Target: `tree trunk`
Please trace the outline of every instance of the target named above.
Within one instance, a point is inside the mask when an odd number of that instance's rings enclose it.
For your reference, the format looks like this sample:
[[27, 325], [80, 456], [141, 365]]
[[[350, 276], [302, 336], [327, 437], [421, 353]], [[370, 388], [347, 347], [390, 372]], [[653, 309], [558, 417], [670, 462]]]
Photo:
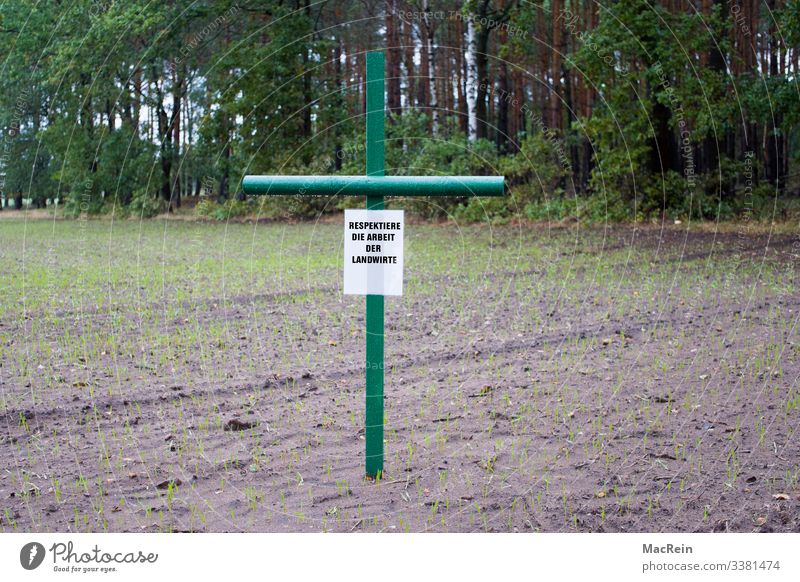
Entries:
[[223, 150], [223, 158], [222, 173], [220, 179], [219, 185], [218, 202], [221, 204], [227, 200], [229, 195], [229, 187], [230, 149], [228, 144], [226, 143]]
[[464, 39], [463, 18], [455, 18], [456, 37], [459, 50], [456, 50], [456, 61], [455, 65], [456, 69], [456, 77], [458, 108], [458, 112], [459, 128], [462, 134], [468, 135], [469, 129], [469, 109], [466, 100], [466, 61], [464, 57]]
[[115, 116], [113, 108], [110, 100], [106, 98], [106, 115], [109, 132], [113, 132], [115, 128]]
[[[419, 23], [418, 29], [420, 33], [420, 71], [417, 88], [417, 100], [418, 106], [429, 118], [428, 126], [430, 130], [431, 113], [430, 108], [431, 104], [430, 93], [430, 62], [429, 41], [428, 36], [429, 30], [424, 21]], [[425, 5], [427, 8], [427, 1]]]
[[[477, 77], [476, 115], [477, 131], [477, 138], [486, 138], [488, 134], [488, 107], [487, 102], [490, 88], [489, 79], [488, 46], [490, 29], [486, 26], [480, 26], [476, 34], [475, 51], [475, 57]], [[489, 0], [482, 0], [479, 5], [479, 9], [476, 20], [486, 22]]]
[[438, 76], [436, 72], [437, 64], [436, 54], [434, 44], [435, 25], [429, 12], [428, 0], [425, 0], [426, 12], [425, 14], [424, 25], [426, 29], [426, 44], [424, 48], [425, 55], [427, 56], [427, 73], [428, 93], [430, 109], [430, 117], [431, 121], [430, 126], [433, 132], [436, 133], [440, 124], [439, 117], [440, 96], [437, 87], [437, 78]]
[[181, 204], [181, 177], [180, 173], [181, 163], [180, 157], [181, 131], [180, 132], [182, 98], [183, 78], [176, 66], [173, 70], [173, 98], [172, 127], [173, 165], [176, 169], [173, 185], [172, 199], [176, 208], [180, 208]]
[[449, 121], [453, 115], [455, 110], [454, 65], [454, 48], [456, 41], [454, 34], [454, 29], [447, 21], [443, 35], [446, 40], [439, 49], [439, 53], [443, 64], [441, 72], [440, 93], [440, 118], [444, 130], [449, 131]]
[[138, 133], [140, 122], [141, 103], [140, 101], [143, 89], [142, 84], [142, 70], [137, 66], [133, 74], [134, 95], [133, 98], [133, 113], [134, 125], [138, 137]]
[[407, 107], [413, 107], [415, 99], [415, 89], [417, 81], [415, 77], [414, 48], [413, 29], [413, 25], [410, 19], [402, 21], [403, 30], [404, 54], [404, 59], [406, 74]]
[[674, 158], [675, 142], [673, 133], [670, 127], [671, 111], [668, 107], [659, 102], [653, 104], [652, 113], [652, 117], [655, 135], [650, 152], [650, 171], [654, 174], [663, 174], [675, 168]]
[[497, 126], [496, 143], [498, 151], [503, 154], [508, 152], [509, 132], [509, 102], [513, 98], [510, 92], [507, 65], [505, 59], [500, 62], [498, 73], [498, 92], [497, 115]]
[[401, 69], [400, 65], [402, 58], [402, 54], [396, 27], [395, 10], [396, 12], [395, 0], [385, 0], [385, 6], [386, 46], [386, 64], [388, 73], [387, 84], [387, 106], [390, 114], [389, 119], [393, 122], [393, 117], [401, 115]]
[[[333, 49], [334, 71], [334, 81], [335, 93], [334, 97], [337, 109], [343, 112], [344, 106], [342, 95], [343, 88], [342, 83], [342, 66], [341, 62], [342, 50], [342, 44], [341, 39], [338, 39]], [[334, 131], [334, 168], [337, 173], [342, 169], [342, 149], [340, 131], [337, 125]]]
[[[565, 130], [568, 133], [574, 118], [574, 112], [575, 102], [574, 87], [571, 79], [571, 75], [565, 73], [564, 94], [565, 106], [564, 108], [567, 119]], [[578, 155], [579, 151], [575, 140], [570, 140], [569, 145], [569, 150], [570, 168], [571, 176], [568, 177], [567, 184], [572, 191], [575, 183], [579, 183], [580, 177], [576, 175], [578, 172], [579, 164]], [[574, 196], [576, 192], [570, 191], [569, 193]]]
[[553, 17], [552, 44], [550, 75], [551, 79], [550, 108], [551, 117], [549, 123], [550, 127], [557, 130], [561, 128], [561, 76], [562, 24], [561, 11], [562, 13], [563, 0], [552, 0], [552, 13]]
[[548, 87], [549, 87], [548, 76], [550, 65], [549, 50], [546, 50], [542, 45], [546, 42], [547, 34], [545, 19], [545, 10], [544, 5], [537, 8], [536, 31], [535, 38], [541, 39], [538, 49], [538, 63], [537, 80], [539, 81], [534, 84], [534, 99], [541, 110], [542, 125], [548, 124], [551, 117], [549, 102], [550, 97]]
[[[767, 125], [768, 129], [765, 136], [766, 141], [765, 154], [765, 169], [767, 181], [778, 191], [782, 192], [784, 188], [784, 138], [782, 128], [782, 114], [776, 110], [771, 117]], [[777, 29], [773, 23], [770, 27], [770, 33], [764, 41], [769, 43], [768, 57], [769, 61], [769, 76], [774, 78], [779, 76], [779, 53]], [[775, 0], [768, 0], [768, 4], [771, 13], [775, 13], [776, 5]]]
[[172, 162], [174, 154], [172, 147], [172, 129], [169, 117], [165, 109], [164, 102], [164, 93], [157, 78], [154, 82], [156, 90], [157, 101], [155, 110], [158, 122], [158, 134], [160, 142], [159, 153], [162, 174], [160, 192], [162, 200], [168, 205], [168, 211], [172, 211], [171, 190], [171, 178]]
[[229, 183], [230, 165], [231, 149], [230, 142], [229, 119], [226, 114], [221, 113], [221, 143], [223, 148], [222, 165], [222, 170], [219, 183], [218, 203], [222, 204], [229, 198]]
[[467, 47], [466, 70], [465, 74], [466, 82], [466, 98], [468, 113], [468, 136], [470, 141], [475, 141], [478, 135], [477, 98], [478, 83], [476, 49], [476, 35], [475, 28], [472, 18], [467, 21]]
[[532, 85], [529, 92], [529, 82], [533, 82], [530, 78], [528, 73], [516, 70], [517, 77], [515, 93], [518, 97], [518, 102], [515, 110], [515, 114], [517, 118], [516, 127], [516, 132], [514, 138], [514, 152], [519, 150], [520, 143], [523, 137], [529, 135], [528, 120], [529, 115], [532, 109], [534, 92]]
[[[173, 152], [171, 145], [171, 137], [167, 137], [171, 132], [165, 132], [162, 136], [162, 141], [160, 149], [160, 154], [162, 174], [161, 195], [162, 199], [168, 204], [168, 211], [172, 212], [172, 205], [171, 176]], [[162, 126], [162, 119], [165, 126], [167, 123], [167, 114], [162, 110], [159, 114], [159, 125]]]

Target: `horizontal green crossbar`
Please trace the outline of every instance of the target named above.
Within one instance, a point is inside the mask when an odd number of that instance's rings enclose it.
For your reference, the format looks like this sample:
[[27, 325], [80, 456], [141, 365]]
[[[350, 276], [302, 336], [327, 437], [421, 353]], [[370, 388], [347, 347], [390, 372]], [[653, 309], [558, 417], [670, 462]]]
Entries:
[[437, 176], [433, 177], [399, 176], [382, 177], [362, 176], [279, 176], [245, 176], [242, 187], [245, 194], [260, 195], [299, 195], [316, 196], [333, 195], [366, 196], [382, 195], [387, 196], [452, 196], [456, 197], [479, 196], [504, 196], [504, 177], [500, 176]]

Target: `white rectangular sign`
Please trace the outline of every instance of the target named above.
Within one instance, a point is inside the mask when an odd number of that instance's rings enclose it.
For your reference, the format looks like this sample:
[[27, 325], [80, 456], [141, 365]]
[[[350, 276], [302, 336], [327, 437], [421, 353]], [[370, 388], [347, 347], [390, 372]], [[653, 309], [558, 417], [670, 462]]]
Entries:
[[375, 210], [345, 209], [344, 246], [344, 294], [357, 295], [402, 295], [403, 283], [403, 248], [404, 210]]

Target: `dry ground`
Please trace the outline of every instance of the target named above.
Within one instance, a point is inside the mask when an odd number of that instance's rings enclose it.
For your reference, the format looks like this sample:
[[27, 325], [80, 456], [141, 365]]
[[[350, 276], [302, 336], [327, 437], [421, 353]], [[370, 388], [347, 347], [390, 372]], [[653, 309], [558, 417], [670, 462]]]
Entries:
[[407, 227], [405, 296], [386, 300], [386, 474], [379, 484], [363, 481], [363, 298], [341, 295], [341, 224], [210, 225], [178, 222], [4, 221], [0, 225], [0, 530], [8, 531], [800, 531], [800, 357], [798, 271], [800, 236], [792, 232], [771, 236], [736, 224], [721, 231], [690, 226], [609, 228], [424, 225]]

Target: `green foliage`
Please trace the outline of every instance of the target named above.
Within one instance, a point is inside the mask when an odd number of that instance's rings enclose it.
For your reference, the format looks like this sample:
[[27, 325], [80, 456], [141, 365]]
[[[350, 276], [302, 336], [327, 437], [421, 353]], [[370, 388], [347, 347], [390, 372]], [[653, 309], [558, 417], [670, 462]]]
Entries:
[[[258, 216], [306, 218], [364, 203], [359, 198], [272, 198], [244, 204], [239, 185], [244, 174], [364, 174], [365, 158], [363, 118], [363, 50], [386, 45], [386, 23], [377, 12], [365, 20], [365, 6], [343, 3], [303, 5], [267, 0], [251, 6], [234, 0], [161, 2], [76, 0], [65, 5], [20, 0], [0, 5], [0, 53], [5, 56], [0, 78], [1, 170], [5, 195], [20, 193], [37, 205], [59, 198], [70, 215], [129, 209], [133, 215], [151, 216], [164, 210], [178, 183], [201, 183], [206, 194], [214, 192], [218, 204], [203, 201], [197, 215], [223, 220], [252, 212]], [[418, 198], [401, 201], [404, 208], [421, 217], [472, 221], [581, 216], [581, 220], [632, 219], [666, 216], [716, 219], [743, 215], [743, 125], [752, 136], [757, 176], [778, 185], [763, 144], [785, 139], [792, 163], [798, 164], [800, 97], [795, 76], [763, 70], [741, 71], [741, 48], [733, 44], [734, 15], [725, 3], [712, 3], [710, 12], [669, 10], [663, 3], [644, 4], [639, 0], [618, 0], [597, 6], [595, 27], [587, 30], [580, 3], [562, 3], [559, 15], [551, 3], [470, 1], [458, 5], [463, 19], [487, 15], [499, 21], [489, 34], [479, 18], [472, 23], [494, 57], [485, 62], [489, 102], [480, 124], [491, 135], [515, 125], [514, 147], [495, 139], [469, 139], [460, 123], [465, 86], [445, 83], [429, 89], [454, 91], [452, 95], [425, 95], [420, 74], [402, 83], [402, 110], [386, 123], [386, 175], [506, 175], [511, 195], [501, 200]], [[552, 50], [527, 34], [541, 23], [547, 37], [559, 25], [563, 34], [560, 121], [551, 117], [552, 102], [529, 85], [537, 65], [545, 69], [539, 82], [549, 83], [546, 63]], [[785, 48], [799, 45], [800, 7], [790, 1], [761, 16], [760, 41], [768, 51], [779, 28]], [[433, 46], [446, 47], [465, 27], [433, 16]], [[436, 50], [431, 76], [441, 75], [445, 51]], [[592, 90], [585, 109], [575, 81]], [[412, 18], [412, 39], [421, 39], [421, 21]], [[448, 13], [445, 4], [434, 2], [431, 14]], [[792, 182], [777, 197], [794, 192]]]
[[[432, 135], [428, 128], [429, 118], [423, 113], [411, 111], [386, 124], [386, 174], [395, 176], [432, 175], [497, 175], [500, 171], [500, 158], [493, 143], [484, 139], [470, 141], [454, 127], [446, 127], [442, 135]], [[403, 201], [403, 207], [416, 214], [428, 218], [440, 218], [448, 215], [460, 206], [469, 205], [469, 199], [445, 199], [437, 197], [414, 197]], [[355, 135], [346, 149], [342, 173], [349, 174], [363, 174], [365, 170], [365, 149], [362, 136]]]
[[222, 203], [208, 199], [203, 199], [195, 206], [195, 214], [200, 217], [209, 218], [218, 221], [225, 221], [250, 215], [256, 213], [258, 209], [254, 200], [241, 201], [233, 199], [229, 199]]
[[98, 154], [97, 175], [98, 186], [105, 194], [105, 198], [115, 201], [117, 206], [125, 207], [136, 198], [134, 190], [155, 192], [158, 188], [155, 176], [158, 176], [156, 148], [150, 143], [142, 139], [127, 127], [113, 132], [101, 141]]
[[150, 218], [166, 211], [166, 204], [161, 198], [145, 189], [139, 189], [134, 192], [128, 208], [130, 212], [131, 216], [139, 218]]
[[548, 199], [528, 203], [524, 208], [524, 217], [533, 221], [557, 222], [571, 220], [589, 223], [618, 222], [629, 220], [636, 216], [632, 208], [626, 205], [618, 198], [607, 198], [597, 194], [586, 197], [568, 196], [563, 195], [550, 196]]
[[531, 185], [530, 192], [538, 192], [543, 196], [555, 192], [564, 179], [568, 177], [569, 173], [562, 162], [560, 156], [565, 155], [563, 144], [551, 134], [540, 132], [522, 138], [519, 144], [519, 150], [516, 155], [504, 157], [500, 161], [500, 170], [507, 179], [508, 185]]
[[50, 179], [50, 157], [48, 149], [30, 134], [18, 134], [13, 137], [7, 137], [8, 143], [6, 151], [11, 162], [4, 167], [6, 173], [4, 190], [11, 195], [18, 192], [26, 193], [35, 206], [44, 206], [47, 199], [55, 197], [55, 189]]
[[501, 223], [506, 222], [512, 215], [512, 211], [507, 200], [500, 198], [485, 198], [475, 197], [470, 199], [466, 204], [460, 204], [453, 210], [452, 217], [459, 222], [488, 222]]

